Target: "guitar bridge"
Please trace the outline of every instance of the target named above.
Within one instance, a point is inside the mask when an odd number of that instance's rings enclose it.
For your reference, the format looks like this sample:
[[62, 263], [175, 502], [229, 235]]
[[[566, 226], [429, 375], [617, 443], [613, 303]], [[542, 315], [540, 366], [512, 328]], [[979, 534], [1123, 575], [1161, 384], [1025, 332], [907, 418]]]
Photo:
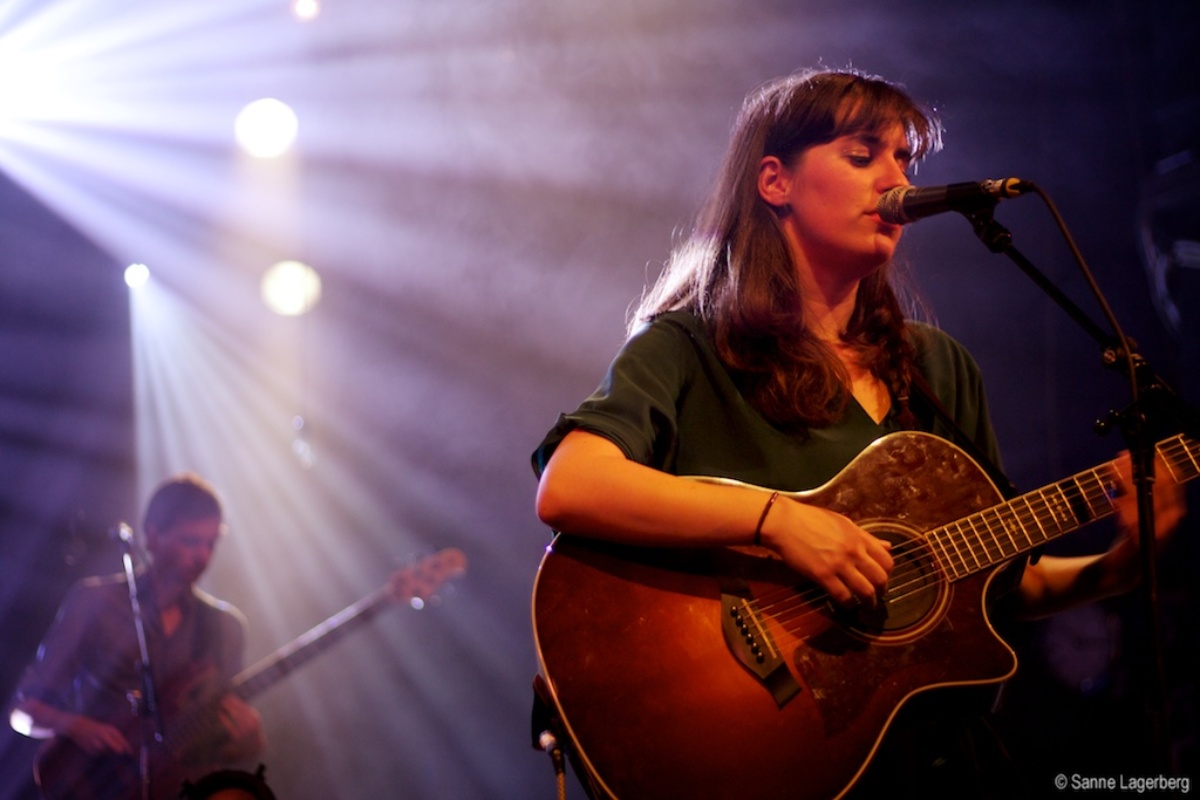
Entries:
[[737, 660], [760, 681], [772, 695], [778, 707], [782, 707], [799, 693], [801, 688], [788, 669], [785, 660], [775, 644], [761, 618], [752, 606], [748, 590], [742, 588], [739, 594], [725, 592], [721, 594], [722, 616], [722, 630], [727, 645]]

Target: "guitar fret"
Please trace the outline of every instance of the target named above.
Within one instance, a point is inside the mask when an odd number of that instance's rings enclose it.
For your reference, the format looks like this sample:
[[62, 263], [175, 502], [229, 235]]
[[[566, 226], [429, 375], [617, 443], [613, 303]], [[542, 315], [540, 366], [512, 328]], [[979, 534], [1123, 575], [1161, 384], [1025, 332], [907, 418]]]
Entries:
[[1057, 528], [1058, 533], [1074, 528], [1077, 523], [1069, 499], [1065, 494], [1060, 483], [1047, 488], [1054, 490], [1052, 494], [1046, 498], [1051, 517]]
[[[1090, 471], [1087, 475], [1089, 482], [1082, 490], [1083, 496], [1088, 508], [1091, 521], [1108, 515], [1114, 511], [1113, 499], [1116, 495], [1119, 484], [1110, 470], [1103, 472], [1101, 467]], [[1084, 480], [1084, 475], [1077, 477], [1077, 484]]]
[[[1042, 520], [1047, 516], [1044, 500], [1039, 494], [1021, 496], [1029, 515], [1034, 521], [1037, 527], [1037, 538], [1033, 539], [1031, 529], [1026, 525], [1026, 532], [1030, 539], [1030, 545], [1036, 545], [1044, 542], [1050, 537]], [[1035, 500], [1040, 501], [1036, 505]]]
[[988, 538], [981, 540], [985, 565], [995, 563], [1000, 559], [993, 554], [997, 551], [1003, 553], [1002, 543], [997, 532], [997, 522], [1002, 530], [1003, 522], [998, 509], [994, 508], [985, 510], [979, 513], [980, 521], [983, 525]]
[[[1200, 473], [1200, 464], [1194, 450], [1187, 444], [1182, 436], [1178, 437], [1180, 446], [1184, 449], [1184, 454], [1187, 456], [1191, 469], [1184, 478], [1185, 480], [1197, 477]], [[1182, 466], [1182, 461], [1179, 465]]]
[[1172, 479], [1178, 483], [1197, 477], [1200, 473], [1200, 464], [1195, 453], [1183, 436], [1179, 435], [1163, 443], [1159, 450], [1165, 465], [1171, 473]]
[[[993, 509], [989, 509], [978, 514], [980, 521], [984, 528], [987, 534], [987, 539], [981, 539], [986, 564], [996, 563], [1000, 558], [992, 554], [994, 547], [999, 547], [999, 540], [996, 534], [994, 525], [988, 521], [988, 517], [989, 511], [993, 517], [998, 517], [997, 512]], [[999, 548], [1001, 552], [1002, 556], [1002, 548]]]
[[[973, 540], [977, 541], [980, 540], [981, 536], [976, 520], [981, 515], [975, 514], [966, 518], [965, 521], [970, 528]], [[971, 541], [964, 541], [967, 550], [975, 564], [974, 568], [967, 568], [972, 572], [986, 565], [980, 561], [973, 546], [971, 546]]]
[[1020, 522], [1015, 510], [1010, 504], [998, 511], [997, 515], [1002, 522], [1005, 539], [1000, 541], [1000, 550], [1004, 559], [1011, 558], [1021, 551], [1012, 532], [1013, 525], [1020, 526]]
[[951, 581], [959, 577], [959, 571], [954, 568], [954, 561], [945, 545], [944, 539], [947, 534], [945, 527], [929, 532], [927, 539], [940, 555], [939, 560]]
[[958, 530], [958, 539], [952, 533], [948, 538], [949, 543], [954, 549], [954, 559], [959, 568], [956, 573], [960, 572], [964, 575], [971, 574], [963, 554], [963, 549], [958, 546], [961, 539], [965, 547], [965, 537], [962, 536], [962, 520], [953, 524]]
[[[959, 546], [959, 542], [954, 540], [957, 534], [960, 542], [962, 534], [960, 529], [956, 535], [954, 531], [947, 530], [947, 539], [949, 546], [955, 548], [951, 559], [954, 566], [954, 576], [963, 576], [970, 575], [970, 571], [968, 571], [966, 561], [962, 556], [962, 550]], [[955, 528], [960, 528], [958, 523], [955, 523]]]
[[978, 547], [974, 546], [970, 548], [977, 568], [988, 566], [991, 560], [987, 557], [987, 541], [985, 537], [989, 536], [987, 522], [983, 512], [979, 512], [968, 517], [974, 536], [974, 541], [983, 552], [985, 558], [980, 560]]
[[[1174, 460], [1175, 453], [1168, 451], [1168, 447], [1164, 445], [1159, 451], [1163, 459], [1163, 463], [1170, 474], [1172, 480], [1177, 483], [1180, 482], [1180, 473], [1184, 464], [1178, 463]], [[1187, 455], [1186, 449], [1183, 454]]]
[[1078, 481], [1078, 476], [1074, 476], [1060, 482], [1059, 485], [1070, 508], [1073, 519], [1073, 523], [1076, 527], [1092, 520], [1091, 511], [1086, 501], [1085, 495]]
[[1005, 525], [1004, 530], [1009, 542], [1011, 550], [1010, 556], [1020, 552], [1021, 548], [1012, 532], [1012, 527], [1015, 526], [1023, 532], [1023, 524], [1020, 519], [1018, 511], [1010, 505], [1007, 510], [1010, 523]]
[[[1047, 537], [1045, 531], [1037, 514], [1027, 496], [1023, 496], [1017, 499], [1022, 501], [1029, 516], [1037, 526], [1041, 541], [1045, 541]], [[1035, 546], [1034, 539], [1030, 536], [1030, 531], [1027, 525], [1021, 524], [1021, 530], [1025, 537], [1027, 546], [1031, 547]]]
[[[1108, 462], [1037, 490], [1027, 493], [995, 506], [978, 511], [927, 533], [927, 539], [939, 558], [943, 569], [951, 580], [956, 580], [1040, 546], [1060, 536], [1115, 512], [1114, 503], [1121, 485], [1115, 462]], [[1159, 443], [1158, 453], [1171, 480], [1180, 483], [1200, 476], [1200, 443], [1181, 434]]]

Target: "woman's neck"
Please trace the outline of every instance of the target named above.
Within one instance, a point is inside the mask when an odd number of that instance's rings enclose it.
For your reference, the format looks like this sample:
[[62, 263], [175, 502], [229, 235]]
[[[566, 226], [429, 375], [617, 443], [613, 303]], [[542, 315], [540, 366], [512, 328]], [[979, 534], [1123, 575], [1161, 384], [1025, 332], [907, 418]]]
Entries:
[[803, 295], [804, 323], [809, 332], [819, 340], [832, 345], [841, 341], [848, 327], [854, 312], [857, 287], [856, 283], [851, 291], [837, 295], [832, 295], [818, 291], [808, 291]]
[[817, 270], [805, 260], [799, 260], [797, 270], [798, 284], [803, 305], [805, 325], [809, 332], [819, 340], [831, 344], [841, 340], [854, 313], [860, 279], [846, 279], [839, 270]]
[[891, 408], [890, 394], [886, 386], [862, 361], [862, 354], [846, 343], [844, 337], [855, 309], [860, 280], [846, 281], [839, 280], [836, 272], [823, 273], [825, 280], [820, 279], [821, 273], [800, 269], [800, 284], [803, 298], [805, 326], [811, 334], [830, 348], [845, 370], [848, 390], [867, 414], [879, 425]]

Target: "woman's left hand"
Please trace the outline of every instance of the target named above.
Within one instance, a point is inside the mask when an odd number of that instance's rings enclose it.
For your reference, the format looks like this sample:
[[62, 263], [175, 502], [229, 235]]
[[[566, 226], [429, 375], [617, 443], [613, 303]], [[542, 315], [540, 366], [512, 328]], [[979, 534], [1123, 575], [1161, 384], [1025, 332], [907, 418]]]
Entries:
[[[1128, 451], [1121, 453], [1116, 461], [1120, 482], [1112, 501], [1121, 535], [1110, 550], [1110, 555], [1118, 560], [1130, 583], [1136, 583], [1139, 570], [1139, 527], [1137, 493], [1132, 474], [1132, 461]], [[1156, 543], [1160, 545], [1166, 542], [1177, 528], [1186, 514], [1186, 505], [1183, 485], [1175, 481], [1160, 456], [1155, 464], [1153, 490], [1153, 505]]]

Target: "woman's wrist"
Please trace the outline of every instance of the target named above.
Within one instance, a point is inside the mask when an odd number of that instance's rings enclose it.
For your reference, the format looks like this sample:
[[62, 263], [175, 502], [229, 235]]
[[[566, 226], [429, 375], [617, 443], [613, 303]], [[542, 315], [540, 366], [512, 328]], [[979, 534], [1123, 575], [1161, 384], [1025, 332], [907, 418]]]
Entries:
[[756, 547], [762, 546], [762, 537], [763, 527], [766, 522], [767, 518], [780, 496], [780, 492], [774, 491], [770, 495], [765, 502], [753, 533], [752, 545]]

